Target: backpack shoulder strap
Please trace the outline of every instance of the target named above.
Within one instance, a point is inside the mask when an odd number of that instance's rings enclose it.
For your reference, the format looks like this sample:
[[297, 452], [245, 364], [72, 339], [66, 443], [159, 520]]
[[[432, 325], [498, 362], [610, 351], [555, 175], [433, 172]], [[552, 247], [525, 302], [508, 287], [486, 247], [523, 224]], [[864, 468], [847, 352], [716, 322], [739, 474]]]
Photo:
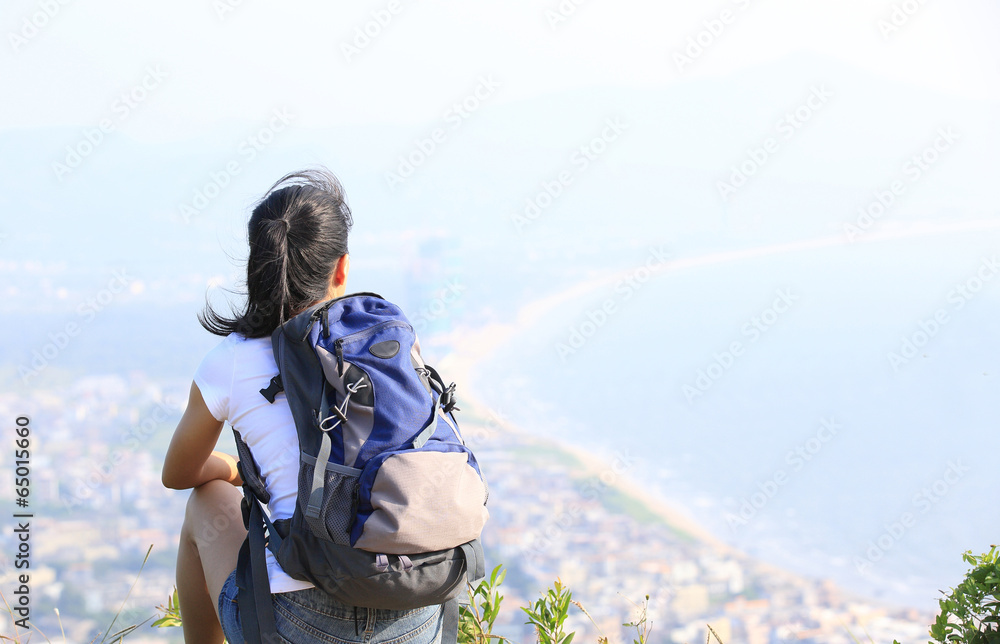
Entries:
[[[467, 581], [470, 585], [485, 577], [485, 561], [482, 546], [479, 538], [459, 546], [465, 565], [465, 574]], [[442, 644], [457, 644], [460, 621], [460, 604], [465, 604], [469, 602], [459, 599], [460, 595], [449, 600], [443, 604], [443, 620], [441, 640]]]
[[243, 439], [239, 431], [233, 428], [238, 458], [237, 468], [245, 490], [248, 488], [261, 502], [266, 503], [270, 502], [270, 495], [266, 488], [265, 480], [260, 477], [260, 470], [247, 444]]
[[244, 640], [249, 644], [259, 644], [275, 641], [277, 634], [265, 555], [264, 516], [258, 501], [244, 497], [244, 513], [248, 529], [248, 533], [241, 548], [238, 558], [236, 577], [238, 592], [237, 597]]
[[311, 331], [317, 320], [316, 314], [321, 304], [303, 312], [276, 329], [272, 334], [272, 348], [279, 373], [275, 378], [279, 379], [293, 417], [301, 448], [308, 453], [315, 454], [319, 446], [317, 432], [312, 431], [317, 425], [316, 413], [319, 409], [324, 389], [325, 380], [320, 362], [310, 342]]
[[[237, 430], [233, 428], [239, 457], [238, 469], [243, 482], [244, 499], [241, 504], [244, 524], [248, 531], [239, 553], [237, 567], [238, 600], [245, 641], [249, 644], [260, 644], [274, 640], [276, 632], [265, 553], [266, 547], [276, 554], [282, 540], [260, 504], [270, 500], [264, 480], [260, 475], [259, 468], [248, 446]], [[265, 525], [268, 533], [265, 538]]]

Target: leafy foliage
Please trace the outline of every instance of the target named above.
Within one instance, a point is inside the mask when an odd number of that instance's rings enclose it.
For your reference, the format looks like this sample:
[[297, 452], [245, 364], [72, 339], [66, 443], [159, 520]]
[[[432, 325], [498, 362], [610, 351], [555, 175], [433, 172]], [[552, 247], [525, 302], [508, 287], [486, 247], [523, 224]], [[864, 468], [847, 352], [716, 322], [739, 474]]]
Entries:
[[963, 554], [963, 560], [973, 568], [967, 572], [965, 580], [939, 601], [940, 612], [930, 630], [930, 634], [933, 640], [942, 644], [1000, 644], [1000, 562], [995, 544], [986, 554], [973, 556], [970, 550]]
[[493, 634], [493, 625], [498, 615], [503, 596], [498, 589], [506, 577], [506, 571], [502, 571], [502, 565], [498, 565], [487, 578], [482, 581], [474, 589], [469, 583], [469, 606], [461, 606], [458, 640], [459, 644], [483, 644], [493, 639], [503, 642], [509, 641], [505, 638]]
[[173, 593], [169, 598], [166, 606], [161, 605], [157, 606], [157, 610], [163, 615], [151, 624], [152, 627], [162, 628], [169, 627], [178, 627], [182, 625], [181, 617], [179, 607], [178, 591], [175, 586]]
[[571, 644], [575, 633], [564, 634], [564, 628], [572, 598], [571, 592], [561, 584], [561, 581], [557, 579], [552, 587], [530, 606], [521, 608], [528, 615], [529, 623], [536, 627], [539, 644]]
[[[490, 644], [493, 640], [500, 644], [510, 644], [510, 639], [493, 633], [494, 624], [499, 615], [501, 605], [504, 598], [499, 588], [507, 575], [501, 564], [492, 570], [490, 575], [476, 586], [468, 585], [469, 606], [460, 606], [458, 644]], [[571, 604], [575, 605], [597, 626], [587, 610], [580, 602], [574, 601], [570, 590], [558, 580], [538, 600], [528, 607], [521, 608], [529, 617], [528, 623], [534, 625], [540, 644], [571, 644], [576, 632], [565, 633], [565, 625]], [[641, 604], [633, 604], [637, 610], [636, 618], [622, 625], [636, 630], [636, 636], [632, 644], [648, 644], [651, 627], [647, 614], [649, 595]], [[158, 606], [157, 610], [162, 616], [150, 625], [161, 628], [182, 626], [179, 609], [178, 592], [176, 587], [165, 605]], [[598, 644], [609, 644], [609, 639], [602, 634], [598, 640]], [[718, 642], [723, 644], [716, 634], [712, 632]]]

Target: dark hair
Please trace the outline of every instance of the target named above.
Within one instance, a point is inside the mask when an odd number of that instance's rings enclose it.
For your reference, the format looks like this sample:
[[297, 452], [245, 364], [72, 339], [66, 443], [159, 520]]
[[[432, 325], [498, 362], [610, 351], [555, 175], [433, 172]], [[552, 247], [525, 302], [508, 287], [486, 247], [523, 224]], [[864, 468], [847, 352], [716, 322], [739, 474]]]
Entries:
[[220, 316], [208, 303], [198, 319], [205, 329], [216, 335], [227, 335], [236, 331], [249, 338], [265, 337], [296, 313], [325, 298], [328, 291], [330, 278], [339, 258], [348, 253], [347, 238], [353, 222], [342, 185], [334, 175], [325, 169], [312, 169], [286, 175], [272, 186], [253, 210], [248, 224], [247, 301], [242, 312], [233, 311], [233, 317]]

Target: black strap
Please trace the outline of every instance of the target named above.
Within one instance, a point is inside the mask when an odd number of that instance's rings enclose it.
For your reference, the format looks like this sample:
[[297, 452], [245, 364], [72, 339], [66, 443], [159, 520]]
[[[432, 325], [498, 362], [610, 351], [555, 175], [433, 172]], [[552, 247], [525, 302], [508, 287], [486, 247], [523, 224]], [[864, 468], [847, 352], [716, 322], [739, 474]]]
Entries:
[[248, 534], [240, 550], [237, 567], [238, 600], [241, 625], [245, 641], [249, 644], [278, 641], [265, 556], [264, 517], [259, 503], [254, 499], [245, 498], [244, 503], [249, 502]]
[[[271, 498], [248, 446], [237, 430], [233, 430], [239, 456], [238, 470], [243, 481], [244, 498], [241, 504], [244, 524], [248, 531], [239, 554], [236, 575], [241, 626], [246, 644], [257, 644], [278, 641], [266, 562], [265, 548], [271, 548], [275, 555], [282, 540], [264, 511], [261, 502], [265, 503]], [[270, 537], [265, 538], [265, 524]]]
[[441, 639], [441, 644], [457, 644], [458, 637], [459, 615], [459, 602], [456, 597], [443, 604], [443, 621]]
[[469, 583], [475, 583], [485, 577], [485, 557], [481, 542], [478, 538], [460, 546], [465, 560], [466, 568], [466, 575]]
[[425, 364], [424, 366], [428, 371], [430, 375], [429, 380], [432, 386], [439, 394], [439, 403], [445, 413], [449, 413], [454, 410], [460, 410], [456, 405], [455, 392], [456, 386], [454, 382], [449, 385], [445, 385], [443, 380], [439, 373], [431, 365]]
[[249, 486], [249, 490], [262, 502], [267, 504], [270, 500], [270, 495], [266, 488], [265, 480], [260, 475], [260, 470], [248, 446], [237, 430], [233, 428], [234, 436], [239, 459], [237, 467], [245, 489]]
[[[485, 560], [481, 542], [478, 538], [459, 546], [465, 562], [465, 574], [469, 583], [473, 583], [485, 577]], [[460, 603], [466, 603], [459, 599], [460, 595], [448, 601], [443, 604], [443, 619], [441, 644], [457, 644], [460, 618]]]

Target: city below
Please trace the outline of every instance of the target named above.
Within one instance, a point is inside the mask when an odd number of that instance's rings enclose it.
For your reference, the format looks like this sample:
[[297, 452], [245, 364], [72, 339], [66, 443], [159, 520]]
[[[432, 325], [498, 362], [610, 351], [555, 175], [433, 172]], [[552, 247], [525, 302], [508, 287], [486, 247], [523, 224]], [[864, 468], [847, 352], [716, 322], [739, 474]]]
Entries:
[[[634, 634], [622, 625], [636, 619], [644, 606], [652, 642], [694, 643], [706, 639], [708, 624], [723, 642], [757, 644], [787, 641], [845, 644], [863, 636], [877, 642], [912, 642], [924, 639], [933, 616], [848, 595], [828, 581], [803, 578], [751, 559], [677, 522], [627, 484], [628, 454], [616, 454], [605, 463], [526, 435], [492, 412], [473, 406], [458, 415], [467, 440], [476, 452], [490, 483], [490, 520], [484, 535], [488, 567], [503, 565], [507, 573], [496, 633], [524, 643], [535, 640], [521, 610], [559, 579], [587, 611], [572, 610], [567, 626], [584, 642], [604, 635], [614, 641], [629, 641]], [[161, 385], [134, 373], [128, 381], [116, 376], [87, 377], [63, 389], [36, 390], [27, 396], [0, 394], [0, 411], [9, 419], [28, 413], [36, 440], [29, 499], [33, 534], [30, 576], [34, 603], [31, 622], [41, 633], [65, 632], [66, 642], [88, 642], [104, 631], [121, 608], [114, 630], [147, 621], [126, 638], [133, 643], [181, 641], [180, 629], [149, 629], [174, 588], [174, 559], [187, 494], [164, 489], [160, 482], [162, 456], [179, 415], [186, 384]], [[2, 561], [3, 590], [9, 603], [18, 572], [7, 555]], [[4, 530], [5, 553], [15, 552], [14, 533]], [[14, 624], [4, 622], [0, 634], [15, 637]], [[2, 500], [15, 508], [12, 491]], [[219, 446], [229, 452], [227, 432]], [[141, 567], [151, 545], [150, 559]]]

